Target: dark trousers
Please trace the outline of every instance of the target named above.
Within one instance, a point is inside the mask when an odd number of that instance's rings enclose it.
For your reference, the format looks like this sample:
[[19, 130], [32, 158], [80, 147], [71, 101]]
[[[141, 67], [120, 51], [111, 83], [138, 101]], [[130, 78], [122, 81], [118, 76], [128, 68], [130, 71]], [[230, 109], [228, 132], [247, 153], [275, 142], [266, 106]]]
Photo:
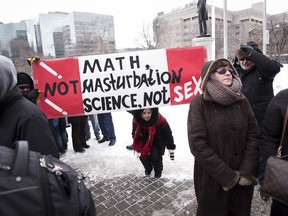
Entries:
[[154, 169], [155, 174], [157, 174], [162, 173], [163, 169], [163, 161], [162, 154], [159, 150], [159, 149], [154, 146], [152, 146], [151, 150], [149, 155], [144, 159], [140, 157], [140, 160], [144, 167], [147, 172], [149, 173]]
[[83, 121], [79, 122], [75, 122], [71, 123], [72, 129], [72, 139], [73, 147], [74, 151], [79, 151], [83, 150], [83, 146], [86, 144], [85, 137], [86, 133], [85, 132], [85, 127], [86, 121]]
[[288, 205], [286, 205], [283, 203], [273, 199], [271, 206], [271, 211], [270, 215], [273, 216], [287, 216], [288, 214]]

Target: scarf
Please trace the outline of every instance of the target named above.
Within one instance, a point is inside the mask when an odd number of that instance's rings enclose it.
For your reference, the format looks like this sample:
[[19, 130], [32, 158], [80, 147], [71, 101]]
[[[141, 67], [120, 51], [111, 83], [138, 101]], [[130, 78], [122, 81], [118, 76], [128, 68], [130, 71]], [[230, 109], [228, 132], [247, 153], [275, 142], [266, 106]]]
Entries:
[[[157, 122], [153, 125], [148, 127], [144, 127], [139, 124], [135, 119], [135, 117], [133, 121], [136, 126], [136, 128], [134, 136], [134, 149], [135, 151], [140, 153], [142, 159], [145, 159], [150, 153], [154, 139], [155, 134], [156, 132], [156, 128], [161, 125], [165, 125], [166, 121], [167, 122], [165, 118], [160, 114], [159, 113]], [[145, 132], [148, 131], [148, 138], [145, 140], [141, 140], [140, 137], [142, 132]]]
[[229, 105], [237, 101], [240, 101], [244, 99], [243, 95], [241, 93], [241, 87], [242, 85], [239, 77], [234, 77], [233, 75], [232, 81], [232, 85], [230, 86], [226, 86], [219, 82], [216, 78], [214, 74], [211, 74], [210, 78], [207, 82], [206, 87], [208, 92], [211, 96], [214, 101], [222, 105]]

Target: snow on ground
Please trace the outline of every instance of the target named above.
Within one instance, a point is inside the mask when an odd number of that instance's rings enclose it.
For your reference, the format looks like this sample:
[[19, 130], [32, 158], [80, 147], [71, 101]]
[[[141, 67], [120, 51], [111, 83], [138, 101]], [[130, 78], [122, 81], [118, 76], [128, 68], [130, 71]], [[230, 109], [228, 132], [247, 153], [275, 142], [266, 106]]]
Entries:
[[[84, 154], [74, 152], [72, 147], [71, 138], [71, 128], [66, 128], [69, 136], [68, 151], [61, 159], [76, 168], [84, 174], [89, 176], [91, 181], [101, 178], [110, 178], [118, 176], [127, 175], [131, 173], [136, 174], [144, 175], [144, 169], [140, 161], [136, 156], [133, 151], [126, 149], [126, 145], [132, 144], [132, 137], [131, 133], [132, 129], [132, 115], [125, 111], [121, 111], [117, 112], [113, 112], [112, 114], [117, 142], [114, 146], [108, 146], [108, 141], [99, 145], [94, 136], [87, 142], [90, 146]], [[175, 160], [171, 161], [167, 150], [163, 158], [164, 169], [162, 177], [177, 179], [192, 179], [193, 175], [194, 158], [190, 152], [187, 135], [187, 117], [189, 105], [187, 104], [169, 107], [160, 107], [159, 111], [168, 121], [172, 130], [176, 146], [175, 155]]]

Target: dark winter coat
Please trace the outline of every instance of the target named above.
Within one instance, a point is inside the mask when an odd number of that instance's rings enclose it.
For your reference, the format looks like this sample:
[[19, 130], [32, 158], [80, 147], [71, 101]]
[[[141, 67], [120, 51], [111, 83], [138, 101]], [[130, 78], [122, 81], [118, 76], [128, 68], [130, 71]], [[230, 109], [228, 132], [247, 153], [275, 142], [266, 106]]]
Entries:
[[10, 147], [12, 147], [13, 142], [19, 140], [27, 140], [29, 144], [30, 150], [39, 152], [42, 154], [47, 155], [51, 154], [59, 159], [59, 154], [53, 136], [49, 127], [47, 119], [43, 112], [39, 108], [24, 97], [22, 95], [16, 84], [16, 71], [12, 61], [5, 57], [0, 56], [0, 77], [1, 75], [0, 84], [0, 145]]
[[10, 95], [1, 99], [0, 106], [0, 145], [11, 147], [14, 141], [19, 140], [27, 140], [29, 144], [30, 150], [38, 152], [45, 155], [49, 155], [50, 154], [58, 158], [59, 158], [59, 154], [52, 134], [46, 117], [39, 108], [28, 100], [19, 92], [18, 87], [17, 87], [11, 92], [9, 92]]
[[[213, 101], [206, 92], [205, 82], [208, 80], [204, 78], [203, 84], [204, 86], [202, 95], [198, 96], [191, 101], [188, 114], [187, 129], [189, 145], [191, 152], [195, 158], [194, 169], [194, 179], [196, 196], [198, 203], [197, 216], [205, 215], [204, 216], [214, 215], [228, 216], [237, 215], [245, 216], [249, 215], [253, 193], [253, 185], [247, 186], [241, 186], [237, 184], [239, 177], [238, 171], [240, 175], [249, 179], [255, 184], [257, 184], [256, 176], [258, 171], [259, 149], [259, 129], [255, 117], [248, 100], [244, 98], [229, 105], [221, 105]], [[210, 66], [207, 73], [214, 71]], [[210, 76], [202, 72], [206, 78]], [[238, 73], [235, 71], [234, 77]]]
[[280, 71], [281, 64], [269, 58], [260, 52], [262, 51], [257, 52], [256, 50], [249, 49], [247, 55], [249, 55], [249, 59], [254, 63], [253, 67], [247, 71], [244, 71], [241, 67], [238, 62], [234, 63], [234, 67], [235, 67], [241, 79], [242, 83], [242, 92], [247, 98], [251, 105], [258, 123], [260, 127], [268, 105], [274, 95], [273, 86], [273, 81], [277, 73], [281, 72]]
[[73, 117], [68, 117], [68, 123], [72, 123], [71, 124], [75, 123], [86, 122], [86, 121], [88, 117], [89, 116], [71, 116]]
[[[286, 108], [288, 104], [288, 89], [286, 89], [277, 93], [277, 94], [271, 101], [268, 107], [263, 120], [262, 129], [262, 134], [261, 151], [264, 161], [266, 167], [266, 161], [270, 155], [276, 155], [278, 147], [280, 143], [283, 126], [283, 123], [285, 118]], [[287, 126], [284, 137], [282, 151], [282, 155], [288, 154], [288, 126]]]

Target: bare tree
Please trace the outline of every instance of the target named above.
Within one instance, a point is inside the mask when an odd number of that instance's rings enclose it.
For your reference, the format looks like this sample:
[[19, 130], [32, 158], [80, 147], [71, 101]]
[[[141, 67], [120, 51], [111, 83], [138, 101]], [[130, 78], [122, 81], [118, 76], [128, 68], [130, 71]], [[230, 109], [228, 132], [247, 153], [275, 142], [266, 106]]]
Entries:
[[275, 57], [275, 59], [279, 61], [283, 61], [287, 62], [287, 58], [286, 56], [288, 53], [288, 47], [287, 43], [288, 39], [288, 25], [287, 21], [288, 17], [287, 13], [284, 13], [279, 16], [274, 16], [270, 18], [269, 24], [270, 32], [269, 37], [270, 35], [269, 46], [270, 56], [272, 53], [275, 55], [270, 57]]
[[105, 22], [101, 21], [95, 19], [92, 23], [87, 24], [85, 29], [81, 31], [78, 35], [76, 43], [73, 47], [72, 51], [67, 51], [66, 55], [69, 56], [79, 56], [92, 55], [110, 53], [115, 52], [115, 46], [114, 44], [110, 45], [109, 36], [109, 27]]
[[153, 49], [166, 48], [165, 46], [171, 37], [171, 32], [168, 30], [171, 28], [166, 20], [162, 18], [156, 18], [158, 19], [154, 19], [153, 24], [146, 24], [148, 25], [143, 24], [142, 27], [141, 31], [138, 32], [139, 38], [135, 38], [136, 43], [143, 49]]
[[149, 26], [149, 24], [147, 25], [143, 24], [142, 27], [142, 31], [138, 32], [139, 38], [140, 39], [135, 39], [136, 43], [143, 49], [148, 49], [148, 50], [157, 48], [153, 38], [152, 28], [151, 23]]
[[10, 46], [12, 54], [11, 58], [14, 64], [17, 71], [25, 72], [31, 75], [32, 75], [31, 66], [27, 63], [27, 59], [28, 57], [32, 57], [37, 55], [29, 45], [27, 41], [22, 39], [14, 39], [10, 41]]
[[153, 24], [154, 40], [156, 44], [155, 45], [156, 48], [164, 48], [164, 45], [162, 44], [167, 44], [167, 40], [168, 42], [171, 38], [171, 26], [169, 26], [168, 21], [163, 18], [159, 18], [155, 20]]

